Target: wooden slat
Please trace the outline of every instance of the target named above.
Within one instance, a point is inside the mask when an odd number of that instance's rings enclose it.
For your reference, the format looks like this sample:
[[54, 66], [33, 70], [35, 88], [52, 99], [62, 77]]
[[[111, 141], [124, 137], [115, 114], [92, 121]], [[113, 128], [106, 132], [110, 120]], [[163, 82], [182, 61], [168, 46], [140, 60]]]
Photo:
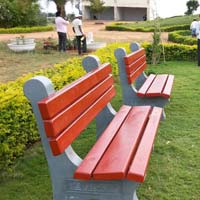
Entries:
[[88, 180], [92, 178], [92, 173], [96, 167], [97, 164], [108, 147], [110, 143], [113, 139], [118, 130], [121, 126], [129, 112], [131, 108], [132, 107], [128, 106], [123, 105], [117, 113], [109, 125], [106, 129], [102, 134], [93, 147], [84, 159], [83, 161], [77, 169], [74, 175], [74, 178]]
[[49, 140], [53, 155], [58, 155], [64, 152], [64, 151], [72, 142], [96, 116], [102, 109], [102, 108], [106, 106], [109, 101], [114, 97], [115, 93], [114, 86], [111, 88], [94, 103], [83, 113], [69, 126], [68, 126], [66, 130], [65, 130], [57, 137]]
[[55, 137], [71, 123], [93, 103], [100, 97], [105, 93], [105, 91], [112, 87], [113, 83], [114, 83], [113, 78], [110, 74], [108, 77], [85, 94], [79, 99], [73, 103], [60, 113], [50, 120], [45, 120], [44, 123], [46, 134], [49, 137]]
[[151, 85], [154, 80], [156, 76], [157, 75], [151, 74], [150, 74], [140, 89], [138, 90], [137, 95], [141, 97], [144, 97], [145, 96], [147, 91]]
[[136, 107], [133, 107], [120, 129], [107, 150], [93, 173], [93, 178], [96, 180], [115, 180], [122, 179], [126, 178], [127, 171], [129, 167], [129, 165], [132, 160], [137, 147], [144, 130], [151, 108], [150, 106], [140, 106]]
[[162, 96], [162, 92], [165, 86], [167, 79], [168, 75], [164, 75], [164, 74], [162, 75], [157, 75], [153, 82], [146, 93], [145, 97], [146, 96], [151, 97]]
[[145, 54], [145, 50], [146, 49], [142, 48], [125, 56], [124, 59], [126, 65], [130, 65], [132, 63], [140, 57], [144, 55]]
[[127, 75], [129, 75], [133, 73], [142, 65], [144, 64], [142, 63], [146, 63], [146, 55], [144, 55], [142, 56], [138, 59], [129, 65], [126, 65], [126, 69]]
[[133, 80], [134, 82], [136, 78], [143, 72], [147, 65], [145, 61], [141, 66], [139, 66], [137, 70], [135, 70], [132, 74], [128, 75], [127, 74], [128, 82], [129, 84], [133, 83]]
[[165, 87], [162, 93], [162, 96], [165, 98], [170, 98], [172, 88], [174, 79], [174, 75], [168, 75], [168, 79]]
[[149, 119], [148, 123], [142, 138], [139, 145], [133, 161], [130, 167], [127, 178], [129, 180], [140, 182], [142, 182], [144, 181], [147, 168], [150, 157], [152, 150], [155, 138], [159, 124], [161, 118], [162, 112], [162, 108], [154, 107]]
[[96, 69], [95, 72], [90, 72], [81, 78], [65, 87], [61, 90], [46, 98], [42, 100], [38, 103], [41, 114], [43, 119], [49, 119], [54, 116], [66, 107], [71, 104], [78, 98], [82, 96], [85, 93], [107, 77], [111, 72], [112, 71], [111, 67], [109, 63], [105, 63], [102, 67]]

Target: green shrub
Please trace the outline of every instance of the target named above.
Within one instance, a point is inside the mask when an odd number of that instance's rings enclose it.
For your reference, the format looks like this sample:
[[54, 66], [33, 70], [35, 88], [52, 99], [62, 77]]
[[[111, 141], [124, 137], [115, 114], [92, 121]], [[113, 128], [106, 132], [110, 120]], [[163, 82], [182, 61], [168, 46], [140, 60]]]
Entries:
[[[176, 44], [166, 43], [168, 44], [164, 44], [164, 49], [166, 61], [174, 61], [172, 60], [181, 61], [192, 61], [197, 60], [197, 45], [191, 45], [193, 46], [186, 45]], [[147, 43], [143, 43], [142, 45], [146, 50], [148, 64], [149, 63], [151, 62], [152, 52], [152, 48], [151, 44]], [[162, 51], [161, 60], [162, 61], [163, 56], [163, 52]]]
[[168, 41], [175, 42], [173, 43], [178, 43], [188, 45], [195, 45], [197, 44], [197, 40], [196, 38], [192, 38], [191, 36], [191, 32], [188, 30], [189, 31], [185, 30], [183, 31], [176, 31], [169, 33], [168, 37]]
[[[106, 30], [112, 31], [116, 30], [114, 31], [125, 31], [142, 32], [153, 32], [154, 30], [154, 29], [153, 25], [148, 27], [144, 26], [143, 28], [142, 26], [140, 27], [131, 26], [131, 24], [129, 23], [113, 23], [112, 25], [108, 25], [106, 26]], [[161, 31], [169, 32], [177, 30], [185, 30], [190, 28], [190, 25], [188, 24], [184, 24], [186, 25], [176, 25], [166, 26], [162, 27], [161, 25]]]
[[0, 0], [0, 14], [1, 12], [0, 19], [0, 27], [5, 28], [15, 27], [22, 26], [37, 26], [46, 25], [47, 23], [46, 17], [44, 13], [41, 13], [39, 6], [40, 5], [36, 3], [35, 4], [36, 0], [31, 0], [33, 1], [27, 0], [22, 1], [20, 0]]
[[[0, 171], [5, 170], [11, 169], [10, 167], [18, 157], [22, 155], [28, 146], [39, 140], [38, 132], [36, 127], [35, 120], [33, 116], [31, 108], [28, 101], [23, 93], [23, 85], [25, 81], [34, 76], [38, 75], [42, 75], [46, 76], [51, 79], [54, 85], [56, 90], [57, 90], [77, 79], [85, 73], [81, 65], [82, 57], [77, 57], [66, 60], [68, 61], [61, 64], [57, 64], [52, 68], [46, 68], [38, 72], [31, 73], [18, 79], [14, 82], [9, 82], [5, 84], [0, 84], [0, 130]], [[196, 59], [196, 46], [190, 46], [174, 44], [166, 44], [165, 46], [166, 60], [192, 60]], [[97, 55], [99, 57], [102, 63], [106, 62], [110, 62], [112, 66], [113, 70], [113, 74], [116, 76], [118, 72], [116, 60], [114, 56], [114, 50], [119, 47], [124, 47], [129, 53], [129, 43], [113, 43], [104, 48], [100, 49], [93, 54]], [[152, 46], [148, 43], [143, 43], [142, 45], [146, 50], [147, 56], [149, 61], [152, 51]]]
[[36, 26], [34, 27], [23, 27], [7, 28], [0, 28], [0, 34], [10, 34], [21, 33], [25, 33], [40, 32], [50, 31], [54, 30], [54, 27], [52, 26]]

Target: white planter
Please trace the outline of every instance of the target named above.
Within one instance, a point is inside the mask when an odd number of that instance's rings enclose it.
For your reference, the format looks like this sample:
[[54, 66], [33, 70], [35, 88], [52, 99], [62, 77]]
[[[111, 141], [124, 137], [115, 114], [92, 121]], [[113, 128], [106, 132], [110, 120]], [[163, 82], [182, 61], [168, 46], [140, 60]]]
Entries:
[[33, 38], [24, 38], [22, 39], [18, 38], [14, 38], [16, 39], [12, 39], [11, 38], [10, 43], [22, 45], [23, 44], [31, 44], [35, 42], [35, 39]]
[[13, 51], [17, 52], [30, 51], [34, 50], [36, 45], [36, 43], [22, 44], [10, 43], [8, 44], [7, 44], [10, 50], [11, 49]]

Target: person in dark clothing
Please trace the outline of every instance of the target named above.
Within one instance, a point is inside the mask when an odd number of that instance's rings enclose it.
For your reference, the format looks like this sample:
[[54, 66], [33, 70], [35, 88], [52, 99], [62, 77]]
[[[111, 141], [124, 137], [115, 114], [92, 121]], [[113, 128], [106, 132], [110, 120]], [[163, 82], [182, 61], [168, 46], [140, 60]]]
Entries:
[[81, 55], [83, 51], [84, 52], [87, 52], [86, 37], [82, 29], [82, 15], [78, 14], [79, 15], [76, 15], [74, 20], [72, 22], [72, 27], [74, 34], [75, 32], [77, 42], [78, 54]]

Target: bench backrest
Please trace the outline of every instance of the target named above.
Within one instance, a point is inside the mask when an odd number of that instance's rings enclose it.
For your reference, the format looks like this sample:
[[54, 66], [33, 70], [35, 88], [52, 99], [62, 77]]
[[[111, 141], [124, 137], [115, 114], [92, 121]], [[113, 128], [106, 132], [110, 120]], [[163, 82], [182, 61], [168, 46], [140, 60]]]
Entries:
[[143, 48], [142, 48], [138, 50], [129, 54], [124, 57], [124, 61], [126, 66], [126, 71], [127, 75], [128, 83], [131, 84], [135, 81], [140, 74], [145, 70], [147, 66], [146, 59], [145, 49]]
[[71, 84], [70, 84], [59, 91], [54, 93], [48, 97], [38, 102], [39, 109], [43, 120], [46, 134], [49, 140], [53, 155], [58, 155], [64, 152], [64, 151], [73, 141], [97, 115], [110, 101], [115, 95], [114, 82], [111, 73], [112, 70], [110, 64], [107, 63], [88, 73], [84, 76]]

